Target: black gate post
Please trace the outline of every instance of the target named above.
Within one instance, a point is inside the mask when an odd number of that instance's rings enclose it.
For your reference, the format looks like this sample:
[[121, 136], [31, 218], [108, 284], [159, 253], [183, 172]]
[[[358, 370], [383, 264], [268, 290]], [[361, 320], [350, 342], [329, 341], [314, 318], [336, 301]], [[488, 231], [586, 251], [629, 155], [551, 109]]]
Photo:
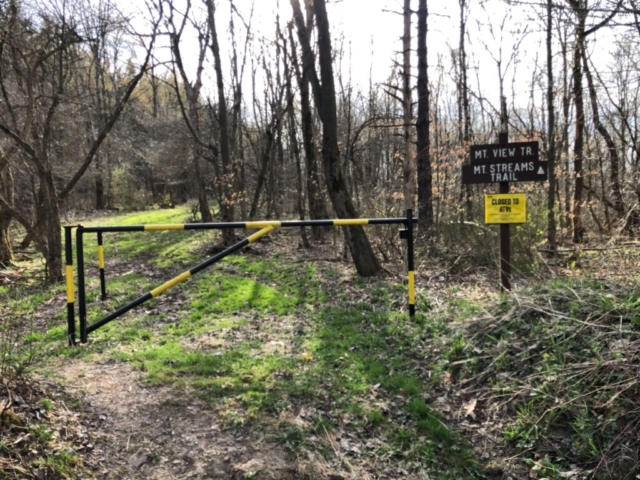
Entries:
[[407, 209], [406, 213], [407, 217], [406, 227], [407, 231], [407, 243], [408, 251], [407, 256], [408, 278], [409, 300], [409, 313], [411, 317], [415, 316], [415, 283], [414, 260], [414, 249], [413, 226], [413, 220], [412, 209]]
[[84, 226], [79, 225], [76, 232], [76, 241], [78, 270], [78, 289], [79, 311], [80, 339], [81, 343], [87, 343], [87, 333], [86, 329], [87, 325], [86, 318], [86, 300], [85, 283], [84, 260], [83, 240]]
[[104, 252], [102, 232], [98, 232], [97, 235], [98, 249], [99, 271], [101, 291], [101, 300], [104, 301], [106, 300], [106, 292], [105, 271]]
[[75, 296], [74, 289], [73, 266], [72, 233], [72, 226], [64, 226], [65, 236], [65, 252], [66, 274], [67, 307], [68, 337], [69, 346], [74, 346], [76, 341], [75, 330]]

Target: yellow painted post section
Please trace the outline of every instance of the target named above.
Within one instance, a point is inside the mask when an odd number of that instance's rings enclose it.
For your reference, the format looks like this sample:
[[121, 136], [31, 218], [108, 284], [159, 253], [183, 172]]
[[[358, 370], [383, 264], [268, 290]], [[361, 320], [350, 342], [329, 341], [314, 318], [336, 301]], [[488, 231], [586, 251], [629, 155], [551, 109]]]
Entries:
[[99, 267], [100, 269], [104, 269], [105, 268], [104, 253], [104, 249], [102, 245], [98, 246], [98, 253]]
[[150, 292], [153, 297], [157, 297], [165, 291], [174, 286], [182, 282], [191, 277], [191, 272], [187, 271], [158, 287]]
[[411, 305], [415, 305], [415, 278], [414, 271], [409, 271], [408, 274], [409, 299], [409, 304]]
[[281, 227], [281, 222], [279, 221], [256, 221], [254, 222], [246, 222], [246, 228], [260, 228], [260, 229], [268, 227]]
[[340, 226], [361, 225], [366, 225], [370, 222], [369, 221], [368, 219], [336, 219], [332, 221], [335, 226]]
[[147, 231], [157, 231], [178, 230], [184, 230], [184, 224], [158, 224], [154, 225], [153, 224], [149, 225], [144, 225], [144, 230]]
[[267, 226], [267, 227], [260, 230], [247, 238], [247, 239], [250, 243], [254, 242], [259, 239], [263, 236], [269, 233], [274, 230], [274, 226]]
[[66, 269], [66, 277], [67, 299], [67, 303], [74, 303], [75, 292], [74, 291], [74, 280], [73, 275], [74, 271], [73, 266], [67, 264]]

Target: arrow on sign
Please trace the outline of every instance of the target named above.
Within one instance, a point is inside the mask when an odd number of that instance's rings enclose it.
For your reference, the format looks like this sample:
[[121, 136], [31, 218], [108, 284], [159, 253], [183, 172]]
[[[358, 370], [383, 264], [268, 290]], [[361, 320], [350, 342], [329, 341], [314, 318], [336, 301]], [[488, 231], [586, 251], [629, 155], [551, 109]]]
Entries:
[[542, 166], [541, 166], [538, 171], [537, 173], [540, 175], [544, 175], [545, 173], [545, 172]]

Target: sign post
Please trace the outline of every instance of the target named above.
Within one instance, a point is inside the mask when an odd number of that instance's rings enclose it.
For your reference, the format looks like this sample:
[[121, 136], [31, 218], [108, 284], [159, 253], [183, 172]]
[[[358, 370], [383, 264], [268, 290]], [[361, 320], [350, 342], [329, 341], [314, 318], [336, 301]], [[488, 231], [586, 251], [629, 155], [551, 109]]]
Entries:
[[[485, 223], [500, 223], [500, 266], [501, 286], [503, 291], [511, 290], [510, 227], [509, 223], [523, 223], [526, 219], [526, 199], [523, 194], [510, 194], [510, 182], [521, 182], [544, 181], [548, 178], [547, 163], [539, 161], [539, 145], [537, 141], [508, 143], [508, 132], [499, 132], [498, 144], [474, 145], [470, 147], [470, 165], [462, 165], [462, 180], [463, 184], [499, 183], [499, 194], [495, 205], [485, 204]], [[492, 206], [498, 206], [497, 212], [490, 216]], [[501, 199], [509, 204], [500, 204]], [[492, 197], [488, 194], [485, 198]]]
[[[510, 224], [500, 224], [500, 258], [501, 280], [502, 290], [507, 291], [511, 289], [511, 271], [510, 248]], [[508, 194], [510, 189], [509, 181], [499, 183], [499, 194]], [[508, 132], [499, 132], [499, 144], [504, 145], [508, 144]]]

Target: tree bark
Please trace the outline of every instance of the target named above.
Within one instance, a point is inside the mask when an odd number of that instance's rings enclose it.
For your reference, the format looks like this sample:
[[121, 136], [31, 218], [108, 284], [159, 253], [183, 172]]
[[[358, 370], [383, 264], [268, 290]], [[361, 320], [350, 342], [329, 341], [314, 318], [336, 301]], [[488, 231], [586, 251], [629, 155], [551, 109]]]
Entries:
[[585, 38], [585, 33], [586, 13], [582, 0], [575, 0], [577, 5], [574, 9], [578, 22], [576, 26], [573, 67], [573, 90], [575, 102], [576, 113], [574, 146], [573, 150], [574, 158], [574, 176], [575, 184], [573, 202], [573, 241], [576, 243], [583, 243], [585, 230], [583, 223], [582, 212], [584, 184], [583, 159], [585, 122], [582, 77], [582, 61]]
[[[9, 229], [12, 219], [11, 213], [0, 204], [0, 268], [10, 265], [14, 260], [11, 238]], [[6, 199], [9, 204], [13, 205], [14, 201], [14, 181], [11, 168], [5, 158], [3, 152], [0, 151], [0, 196]]]
[[557, 247], [556, 232], [555, 205], [556, 180], [555, 169], [556, 161], [555, 126], [554, 93], [553, 59], [552, 44], [552, 12], [553, 4], [552, 0], [547, 0], [547, 34], [546, 38], [547, 62], [547, 91], [548, 139], [547, 166], [549, 183], [549, 187], [547, 199], [548, 229], [547, 239], [548, 243], [548, 248], [554, 255]]
[[403, 49], [403, 70], [402, 74], [403, 82], [402, 96], [403, 120], [404, 160], [403, 171], [404, 197], [405, 209], [413, 208], [414, 200], [416, 189], [416, 161], [412, 136], [413, 126], [413, 109], [411, 79], [411, 18], [412, 14], [411, 5], [411, 0], [404, 0], [403, 19], [403, 23], [404, 29], [402, 41]]
[[619, 177], [620, 161], [617, 147], [611, 134], [601, 120], [599, 110], [596, 90], [590, 70], [588, 66], [588, 60], [585, 52], [583, 50], [582, 57], [584, 64], [584, 70], [587, 81], [594, 125], [599, 134], [601, 135], [608, 149], [610, 160], [610, 178], [613, 197], [613, 202], [614, 208], [620, 217], [624, 217], [625, 211]]
[[432, 171], [430, 155], [430, 143], [429, 106], [430, 98], [428, 80], [427, 45], [428, 19], [428, 11], [427, 0], [419, 0], [418, 15], [418, 79], [417, 83], [418, 107], [416, 127], [417, 133], [417, 158], [418, 180], [418, 198], [420, 226], [420, 235], [431, 244], [431, 234], [434, 222], [433, 215], [432, 180]]
[[[171, 27], [170, 38], [171, 49], [175, 63], [182, 79], [182, 84], [187, 98], [188, 114], [188, 120], [191, 124], [191, 132], [195, 136], [192, 147], [192, 159], [199, 210], [202, 222], [208, 223], [213, 220], [207, 197], [205, 180], [200, 162], [202, 157], [202, 148], [199, 141], [201, 132], [199, 111], [200, 93], [202, 86], [202, 77], [207, 43], [209, 38], [209, 31], [204, 28], [206, 32], [198, 31], [199, 50], [195, 81], [193, 85], [189, 80], [184, 66], [180, 44], [182, 34], [191, 5], [189, 0], [180, 29], [176, 29], [173, 23], [173, 6], [170, 2], [171, 13], [169, 21]], [[180, 95], [179, 85], [175, 85], [176, 94]]]
[[[325, 219], [329, 217], [322, 188], [314, 138], [313, 125], [313, 117], [310, 98], [310, 77], [306, 67], [303, 63], [302, 72], [298, 63], [296, 48], [292, 33], [293, 26], [290, 26], [289, 33], [292, 50], [292, 61], [300, 92], [301, 126], [303, 145], [305, 156], [307, 197], [309, 209], [309, 215], [312, 220], [319, 219]], [[316, 242], [324, 242], [325, 228], [312, 228], [311, 233], [312, 240]], [[312, 22], [309, 18], [306, 25], [312, 26]]]
[[[467, 148], [470, 143], [470, 137], [471, 133], [470, 124], [470, 109], [468, 85], [467, 70], [466, 38], [466, 21], [465, 10], [467, 7], [467, 0], [459, 0], [460, 12], [460, 20], [459, 57], [460, 79], [460, 91], [459, 95], [461, 95], [460, 106], [461, 110], [460, 115], [463, 148]], [[472, 191], [470, 185], [463, 185], [465, 200], [466, 221], [472, 221]]]
[[[231, 185], [233, 185], [230, 151], [228, 121], [219, 45], [215, 20], [215, 6], [213, 0], [207, 0], [207, 7], [209, 28], [211, 35], [211, 40], [210, 47], [214, 57], [214, 67], [216, 74], [216, 83], [218, 99], [218, 114], [220, 149], [220, 153], [222, 164], [222, 178], [219, 179], [218, 186], [220, 189], [222, 201], [220, 206], [222, 222], [233, 222], [234, 218], [234, 207], [233, 200], [231, 196]], [[231, 229], [223, 229], [223, 245], [231, 245], [235, 239], [234, 231]]]
[[[291, 0], [298, 32], [303, 51], [303, 60], [309, 73], [314, 92], [314, 98], [323, 126], [323, 140], [322, 145], [323, 167], [329, 195], [338, 218], [357, 218], [358, 216], [347, 188], [341, 168], [337, 126], [337, 111], [329, 24], [326, 9], [325, 0], [314, 0], [314, 10], [317, 21], [316, 25], [318, 37], [319, 59], [321, 82], [315, 69], [315, 61], [300, 7], [299, 0]], [[380, 272], [380, 266], [362, 226], [344, 227], [345, 237], [357, 270], [361, 276], [373, 276]]]

